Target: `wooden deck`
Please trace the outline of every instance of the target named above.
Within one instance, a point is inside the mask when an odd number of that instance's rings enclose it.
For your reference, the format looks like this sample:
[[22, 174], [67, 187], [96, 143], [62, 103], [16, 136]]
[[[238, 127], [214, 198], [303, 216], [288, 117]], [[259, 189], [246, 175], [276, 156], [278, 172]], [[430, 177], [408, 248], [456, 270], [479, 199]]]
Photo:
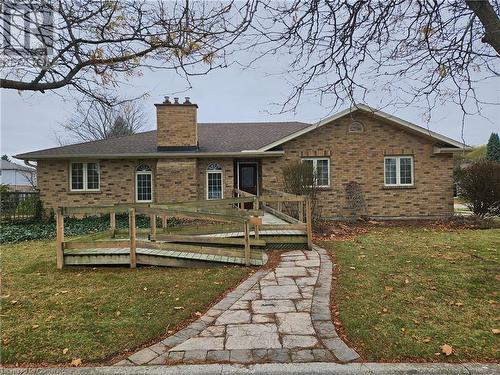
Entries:
[[[260, 266], [267, 262], [266, 249], [303, 249], [311, 246], [311, 224], [289, 216], [281, 210], [282, 204], [289, 201], [298, 204], [298, 217], [303, 220], [311, 220], [304, 207], [308, 208], [308, 201], [303, 197], [288, 195], [263, 197], [245, 196], [216, 201], [173, 203], [143, 206], [131, 205], [122, 205], [62, 208], [57, 210], [57, 268], [74, 265], [127, 265], [134, 267], [141, 265], [180, 267], [211, 267], [219, 265], [234, 264]], [[99, 237], [88, 236], [66, 241], [64, 239], [64, 216], [78, 214], [106, 214], [110, 214], [110, 231]], [[224, 229], [224, 225], [213, 225], [214, 232], [194, 233], [192, 229], [169, 232], [165, 232], [166, 214], [218, 220], [229, 223], [229, 228], [240, 228], [244, 230]], [[149, 215], [151, 223], [147, 239], [137, 235], [135, 219], [136, 214]], [[128, 212], [129, 217], [128, 235], [116, 230], [115, 213]], [[156, 228], [156, 216], [162, 217], [163, 230]], [[242, 205], [253, 201], [253, 209], [243, 209]], [[266, 205], [270, 202], [278, 202], [277, 209]]]

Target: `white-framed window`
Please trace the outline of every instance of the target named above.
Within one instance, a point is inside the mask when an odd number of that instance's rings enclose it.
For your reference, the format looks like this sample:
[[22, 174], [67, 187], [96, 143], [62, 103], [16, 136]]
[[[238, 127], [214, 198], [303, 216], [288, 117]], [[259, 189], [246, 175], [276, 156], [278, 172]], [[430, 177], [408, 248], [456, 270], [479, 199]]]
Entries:
[[99, 164], [95, 162], [70, 162], [70, 191], [99, 191], [100, 187], [100, 171]]
[[303, 158], [301, 162], [307, 163], [311, 165], [315, 174], [316, 182], [318, 187], [330, 187], [330, 158]]
[[152, 202], [153, 194], [153, 184], [152, 179], [153, 175], [152, 170], [149, 165], [143, 164], [137, 167], [135, 172], [136, 194], [136, 202]]
[[388, 156], [384, 158], [384, 186], [412, 186], [414, 181], [413, 160], [413, 156]]
[[215, 163], [211, 163], [207, 165], [206, 176], [206, 192], [207, 200], [223, 199], [223, 169], [219, 164]]

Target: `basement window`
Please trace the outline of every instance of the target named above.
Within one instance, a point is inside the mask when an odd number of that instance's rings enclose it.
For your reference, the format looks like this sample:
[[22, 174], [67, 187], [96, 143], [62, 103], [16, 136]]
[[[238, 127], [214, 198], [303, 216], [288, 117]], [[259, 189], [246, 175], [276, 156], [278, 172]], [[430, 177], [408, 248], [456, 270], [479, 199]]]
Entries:
[[136, 202], [152, 202], [153, 191], [152, 176], [152, 170], [149, 165], [142, 164], [136, 168]]
[[100, 171], [99, 164], [94, 162], [72, 162], [70, 165], [70, 191], [99, 191], [100, 187]]
[[215, 163], [210, 163], [207, 168], [206, 173], [206, 184], [207, 200], [223, 199], [223, 169], [219, 164]]
[[413, 186], [414, 173], [413, 170], [413, 157], [409, 156], [392, 156], [384, 158], [384, 177], [385, 175], [384, 184], [386, 186]]

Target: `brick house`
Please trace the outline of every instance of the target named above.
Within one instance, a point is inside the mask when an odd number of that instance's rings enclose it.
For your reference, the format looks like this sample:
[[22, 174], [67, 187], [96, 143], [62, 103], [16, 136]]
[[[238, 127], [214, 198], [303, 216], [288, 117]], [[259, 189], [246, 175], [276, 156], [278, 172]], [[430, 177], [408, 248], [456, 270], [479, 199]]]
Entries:
[[232, 196], [235, 187], [258, 195], [263, 188], [282, 189], [282, 169], [289, 161], [300, 160], [312, 164], [317, 173], [320, 190], [318, 194], [321, 215], [326, 218], [340, 218], [354, 215], [346, 197], [346, 184], [353, 181], [360, 184], [368, 216], [376, 218], [449, 216], [453, 214], [453, 154], [463, 149], [463, 144], [383, 112], [364, 105], [352, 107], [314, 124], [294, 122], [242, 123], [197, 123], [197, 105], [189, 102], [188, 97], [184, 103], [166, 101], [157, 105], [157, 130], [109, 139], [71, 145], [20, 154], [16, 158], [37, 162], [38, 186], [45, 209], [52, 209], [59, 206], [162, 202], [226, 198]]

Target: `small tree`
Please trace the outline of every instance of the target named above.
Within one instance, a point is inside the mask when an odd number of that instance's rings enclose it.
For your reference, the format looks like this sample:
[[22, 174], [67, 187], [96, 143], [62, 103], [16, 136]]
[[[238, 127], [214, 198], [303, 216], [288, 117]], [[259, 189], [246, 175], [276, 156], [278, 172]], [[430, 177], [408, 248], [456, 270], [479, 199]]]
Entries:
[[98, 100], [94, 100], [88, 103], [83, 103], [76, 107], [74, 112], [68, 120], [61, 124], [61, 131], [59, 137], [59, 143], [63, 144], [77, 142], [85, 142], [133, 134], [141, 130], [146, 122], [146, 117], [144, 113], [142, 105], [138, 100], [132, 101], [127, 101], [115, 106], [109, 106]]
[[286, 165], [282, 170], [284, 185], [284, 191], [291, 194], [307, 196], [311, 199], [311, 208], [313, 217], [317, 216], [316, 204], [317, 202], [317, 181], [316, 174], [311, 164], [298, 161], [294, 161]]
[[489, 139], [486, 149], [486, 159], [489, 160], [493, 161], [500, 162], [500, 141], [499, 137], [497, 133], [492, 133]]
[[457, 172], [458, 182], [458, 186], [460, 195], [466, 202], [466, 204], [475, 215], [482, 217], [489, 216], [500, 215], [500, 163], [488, 160], [479, 160]]

